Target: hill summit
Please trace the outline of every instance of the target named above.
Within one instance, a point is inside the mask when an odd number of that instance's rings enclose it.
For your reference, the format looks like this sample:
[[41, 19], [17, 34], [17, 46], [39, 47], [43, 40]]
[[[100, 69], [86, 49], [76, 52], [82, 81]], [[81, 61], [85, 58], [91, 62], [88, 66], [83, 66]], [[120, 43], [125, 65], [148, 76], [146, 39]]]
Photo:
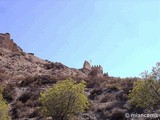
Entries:
[[22, 50], [16, 43], [14, 43], [13, 39], [9, 38], [11, 37], [9, 33], [4, 33], [6, 34], [0, 33], [0, 73], [3, 78], [0, 78], [1, 82], [2, 80], [6, 82], [9, 81], [14, 81], [22, 79], [28, 76], [45, 75], [47, 75], [58, 78], [74, 77], [79, 78], [85, 78], [89, 76], [93, 76], [102, 77], [104, 76], [102, 66], [91, 66], [89, 62], [85, 61], [83, 67], [80, 69], [70, 68], [66, 66], [61, 63], [57, 62], [52, 62], [47, 60], [43, 60], [37, 57], [32, 53], [27, 53]]

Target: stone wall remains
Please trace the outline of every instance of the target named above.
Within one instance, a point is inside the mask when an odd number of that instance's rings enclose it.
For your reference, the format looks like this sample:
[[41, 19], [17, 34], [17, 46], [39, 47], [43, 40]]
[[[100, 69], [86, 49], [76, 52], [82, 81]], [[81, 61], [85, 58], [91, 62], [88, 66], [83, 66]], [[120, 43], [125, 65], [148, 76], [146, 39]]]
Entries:
[[85, 61], [82, 69], [83, 72], [89, 75], [100, 77], [103, 77], [103, 69], [101, 65], [92, 66], [92, 68], [89, 62], [87, 61]]

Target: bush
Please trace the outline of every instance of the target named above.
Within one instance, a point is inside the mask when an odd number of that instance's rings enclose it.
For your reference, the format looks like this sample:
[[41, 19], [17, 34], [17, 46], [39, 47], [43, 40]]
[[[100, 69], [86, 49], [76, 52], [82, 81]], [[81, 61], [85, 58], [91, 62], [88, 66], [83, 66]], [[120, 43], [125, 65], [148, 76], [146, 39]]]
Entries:
[[88, 100], [84, 92], [85, 88], [85, 83], [83, 82], [77, 84], [74, 80], [70, 79], [66, 79], [68, 80], [61, 81], [57, 83], [52, 87], [54, 88], [50, 88], [46, 91], [41, 93], [40, 95], [41, 95], [40, 99], [39, 99], [42, 106], [41, 109], [41, 113], [46, 116], [51, 116], [53, 119], [58, 120], [64, 120], [71, 119], [74, 115], [82, 112], [86, 109], [88, 108]]
[[111, 101], [115, 101], [116, 99], [115, 95], [113, 94], [109, 94], [108, 92], [101, 100], [102, 103], [105, 103]]
[[124, 118], [125, 120], [124, 115], [126, 111], [122, 109], [118, 108], [114, 108], [112, 111], [110, 118], [110, 120], [124, 120]]
[[93, 100], [97, 98], [97, 96], [101, 95], [103, 92], [104, 91], [100, 88], [95, 88], [97, 89], [93, 89], [90, 94], [89, 97], [92, 101]]
[[6, 86], [5, 87], [2, 94], [3, 94], [3, 98], [9, 103], [12, 102], [15, 96], [14, 95], [14, 91], [13, 90], [15, 86], [14, 84], [9, 84]]
[[118, 84], [107, 84], [106, 87], [112, 91], [119, 91], [120, 89], [120, 88]]
[[143, 75], [143, 79], [141, 80], [139, 80], [135, 82], [134, 83], [133, 89], [129, 96], [131, 98], [131, 102], [137, 106], [144, 108], [151, 109], [155, 108], [159, 108], [160, 106], [160, 76], [160, 67], [158, 64], [157, 66], [153, 68], [151, 73], [149, 75], [147, 72], [142, 74]]
[[0, 120], [10, 120], [10, 117], [8, 111], [8, 106], [6, 102], [3, 98], [2, 94], [3, 90], [3, 88], [4, 87], [0, 86]]

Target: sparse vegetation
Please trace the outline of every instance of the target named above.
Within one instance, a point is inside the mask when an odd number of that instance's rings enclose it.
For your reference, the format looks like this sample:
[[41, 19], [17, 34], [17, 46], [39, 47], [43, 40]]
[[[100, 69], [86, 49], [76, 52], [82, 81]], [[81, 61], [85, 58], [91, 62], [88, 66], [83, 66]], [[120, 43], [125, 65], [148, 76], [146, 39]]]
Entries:
[[48, 75], [42, 75], [40, 76], [33, 76], [35, 77], [31, 76], [28, 76], [21, 82], [19, 86], [23, 87], [28, 86], [32, 83], [34, 83], [34, 86], [43, 85], [41, 84], [55, 83], [57, 82], [56, 78], [54, 78]]
[[137, 80], [139, 81], [134, 82], [134, 86], [132, 91], [130, 95], [129, 95], [131, 99], [131, 102], [137, 106], [145, 108], [150, 109], [150, 110], [155, 109], [160, 107], [160, 77], [160, 65], [157, 64], [157, 66], [153, 68], [151, 73], [150, 74], [146, 72], [141, 75], [143, 75], [143, 79], [141, 80]]
[[40, 102], [42, 105], [41, 109], [41, 113], [46, 116], [50, 116], [55, 120], [68, 120], [76, 114], [83, 112], [84, 110], [88, 108], [88, 100], [84, 92], [85, 88], [85, 84], [84, 82], [78, 83], [71, 79], [66, 79], [68, 80], [61, 81], [54, 85], [53, 88], [49, 88], [48, 90], [41, 93]]
[[11, 119], [8, 112], [9, 112], [8, 106], [6, 102], [3, 98], [2, 94], [3, 90], [3, 86], [0, 86], [0, 120], [10, 120]]
[[107, 93], [103, 98], [102, 96], [101, 102], [104, 103], [111, 101], [114, 101], [116, 99], [115, 95]]
[[[126, 113], [137, 113], [141, 114], [146, 113], [160, 113], [159, 109], [160, 107], [159, 103], [160, 101], [160, 67], [158, 66], [154, 67], [152, 72], [150, 73], [143, 74], [143, 79], [137, 78], [128, 78], [112, 77], [107, 74], [103, 74], [103, 70], [101, 66], [97, 66], [93, 67], [89, 64], [84, 66], [80, 69], [70, 68], [66, 66], [61, 63], [53, 62], [47, 60], [43, 60], [38, 58], [32, 53], [26, 53], [17, 46], [14, 46], [19, 48], [12, 51], [13, 50], [1, 50], [0, 53], [1, 58], [0, 59], [1, 63], [0, 76], [0, 82], [5, 84], [5, 88], [1, 91], [2, 95], [0, 101], [0, 120], [6, 120], [11, 118], [8, 116], [10, 115], [13, 120], [34, 119], [41, 119], [66, 120], [119, 120], [126, 119], [124, 115]], [[8, 113], [8, 108], [7, 102], [9, 103], [9, 115]], [[73, 77], [71, 79], [64, 80], [69, 77]], [[84, 79], [85, 83], [81, 81]]]
[[112, 112], [109, 117], [111, 120], [123, 120], [124, 119], [124, 115], [126, 111], [122, 109], [118, 108], [114, 108], [112, 111]]

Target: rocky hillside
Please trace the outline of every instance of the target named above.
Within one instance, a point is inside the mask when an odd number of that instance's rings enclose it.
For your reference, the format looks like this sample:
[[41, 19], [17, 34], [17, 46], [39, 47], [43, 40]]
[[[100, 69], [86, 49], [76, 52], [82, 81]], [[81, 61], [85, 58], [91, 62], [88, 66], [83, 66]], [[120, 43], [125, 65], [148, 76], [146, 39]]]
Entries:
[[[0, 74], [3, 74], [3, 80], [1, 77], [0, 81], [5, 80], [5, 82], [9, 80], [10, 81], [14, 81], [22, 79], [28, 76], [45, 75], [49, 75], [53, 77], [78, 77], [82, 78], [87, 77], [84, 73], [77, 69], [70, 68], [60, 63], [56, 62], [52, 62], [38, 58], [32, 53], [26, 53], [18, 46], [14, 43], [13, 44], [13, 40], [8, 41], [4, 40], [3, 39], [3, 43], [1, 40], [0, 45]], [[12, 44], [14, 45], [14, 49], [11, 48], [13, 47], [7, 47], [5, 46], [10, 46], [10, 44]]]
[[86, 112], [76, 116], [75, 120], [121, 120], [126, 119], [124, 115], [127, 111], [127, 113], [134, 112], [137, 108], [141, 113], [141, 109], [134, 107], [129, 104], [127, 95], [128, 95], [133, 86], [133, 82], [137, 78], [129, 78], [123, 79], [119, 78], [109, 77], [108, 74], [103, 74], [103, 70], [101, 66], [95, 66], [91, 67], [86, 61], [82, 69], [69, 68], [61, 63], [52, 62], [38, 58], [32, 53], [26, 53], [9, 38], [7, 32], [7, 38], [4, 34], [0, 34], [0, 82], [5, 84], [5, 89], [3, 95], [9, 104], [10, 112], [11, 116], [13, 120], [46, 120], [51, 118], [44, 118], [39, 115], [38, 110], [40, 106], [38, 100], [40, 92], [46, 89], [47, 86], [51, 86], [57, 82], [58, 80], [62, 80], [66, 78], [70, 77], [74, 78], [78, 82], [82, 80], [82, 79], [86, 81], [87, 85], [86, 94], [90, 102], [90, 108]]

